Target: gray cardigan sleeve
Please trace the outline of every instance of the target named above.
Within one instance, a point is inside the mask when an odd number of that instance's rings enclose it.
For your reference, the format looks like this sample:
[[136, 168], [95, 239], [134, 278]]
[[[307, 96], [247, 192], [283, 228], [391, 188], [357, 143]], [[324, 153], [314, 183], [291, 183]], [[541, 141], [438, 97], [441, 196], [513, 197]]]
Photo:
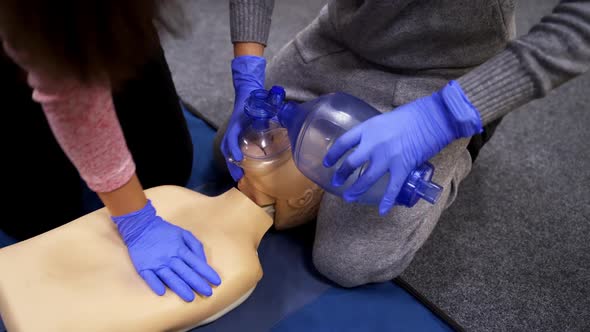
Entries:
[[468, 98], [479, 111], [484, 125], [500, 117], [520, 106], [534, 99], [543, 97], [546, 93], [567, 81], [589, 70], [590, 66], [590, 0], [562, 0], [550, 15], [546, 16], [525, 35], [511, 42], [505, 50], [465, 75], [458, 80]]
[[271, 22], [271, 18], [274, 6], [274, 0], [229, 0], [230, 12], [230, 21], [231, 39], [232, 43], [239, 42], [255, 42], [266, 45], [269, 33]]

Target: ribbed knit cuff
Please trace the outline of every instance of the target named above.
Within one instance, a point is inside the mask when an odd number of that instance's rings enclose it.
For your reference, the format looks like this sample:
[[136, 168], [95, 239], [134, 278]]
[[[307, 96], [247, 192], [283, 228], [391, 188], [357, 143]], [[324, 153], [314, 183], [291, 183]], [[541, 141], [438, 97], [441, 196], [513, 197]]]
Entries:
[[514, 53], [511, 50], [507, 49], [457, 80], [471, 103], [479, 111], [483, 126], [496, 119], [505, 115], [511, 111], [535, 98], [535, 86], [533, 80]]
[[274, 5], [274, 1], [264, 0], [232, 0], [230, 3], [230, 26], [232, 43], [239, 42], [255, 42], [266, 45], [268, 38], [271, 22], [271, 18]]

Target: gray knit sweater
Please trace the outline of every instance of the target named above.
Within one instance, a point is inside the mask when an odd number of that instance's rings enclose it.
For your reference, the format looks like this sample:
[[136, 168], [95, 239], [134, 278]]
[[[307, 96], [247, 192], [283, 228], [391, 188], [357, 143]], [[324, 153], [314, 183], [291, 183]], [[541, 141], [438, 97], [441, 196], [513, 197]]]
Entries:
[[[412, 0], [383, 1], [379, 0], [331, 0], [328, 5], [333, 38], [368, 60], [392, 69], [407, 73], [448, 68], [467, 68], [466, 73], [458, 79], [469, 99], [479, 111], [484, 124], [500, 117], [531, 100], [543, 97], [546, 93], [589, 69], [590, 65], [590, 0], [562, 0], [550, 15], [546, 16], [525, 35], [511, 42], [510, 25], [514, 9], [513, 0], [480, 0], [458, 1]], [[271, 22], [274, 0], [230, 0], [231, 42], [249, 41], [266, 44]], [[492, 29], [494, 19], [503, 23], [507, 27], [504, 32]], [[471, 56], [468, 61], [462, 61], [461, 52], [478, 52], [478, 56]]]

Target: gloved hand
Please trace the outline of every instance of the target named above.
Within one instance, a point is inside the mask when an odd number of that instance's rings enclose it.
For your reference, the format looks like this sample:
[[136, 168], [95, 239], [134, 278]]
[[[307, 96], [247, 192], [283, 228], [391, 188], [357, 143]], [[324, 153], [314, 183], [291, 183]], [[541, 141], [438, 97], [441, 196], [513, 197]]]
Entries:
[[236, 161], [242, 161], [243, 155], [238, 142], [239, 136], [247, 123], [247, 117], [244, 112], [244, 105], [246, 100], [252, 91], [258, 89], [263, 89], [264, 85], [266, 61], [264, 58], [255, 56], [241, 56], [235, 58], [232, 62], [232, 72], [235, 95], [234, 109], [229, 121], [227, 129], [221, 143], [221, 151], [225, 158], [229, 170], [232, 177], [236, 182], [240, 180], [243, 175], [243, 170], [238, 166], [226, 160], [230, 157]]
[[188, 231], [169, 223], [156, 215], [156, 211], [149, 200], [145, 207], [138, 211], [121, 216], [112, 217], [124, 242], [127, 246], [132, 261], [137, 271], [154, 292], [160, 296], [164, 294], [166, 285], [184, 300], [190, 303], [195, 297], [193, 290], [205, 296], [209, 296], [213, 293], [210, 284], [218, 286], [221, 282], [219, 275], [208, 265], [201, 242]]
[[451, 81], [446, 87], [430, 96], [421, 98], [387, 113], [376, 116], [356, 126], [337, 139], [324, 158], [324, 167], [331, 167], [351, 149], [356, 148], [347, 157], [333, 176], [332, 185], [341, 186], [356, 169], [369, 162], [367, 170], [344, 192], [343, 197], [348, 202], [355, 201], [383, 176], [386, 172], [390, 172], [390, 180], [386, 191], [380, 203], [379, 211], [382, 215], [388, 212], [394, 205], [399, 192], [410, 172], [415, 168], [434, 156], [455, 139], [472, 136], [482, 131], [482, 125], [478, 111], [470, 102], [457, 82]]

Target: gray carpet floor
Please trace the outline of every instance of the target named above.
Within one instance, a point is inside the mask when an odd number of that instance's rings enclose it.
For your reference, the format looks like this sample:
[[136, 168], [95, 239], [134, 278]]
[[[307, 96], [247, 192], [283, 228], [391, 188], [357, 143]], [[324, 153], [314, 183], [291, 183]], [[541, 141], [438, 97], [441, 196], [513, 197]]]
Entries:
[[[482, 151], [469, 177], [462, 183], [457, 200], [443, 216], [431, 237], [402, 277], [470, 331], [590, 331], [590, 146], [590, 73], [568, 83], [541, 100], [536, 101], [507, 116], [491, 141]], [[230, 114], [233, 98], [229, 65], [232, 55], [228, 23], [228, 6], [225, 0], [184, 1], [187, 16], [192, 24], [184, 38], [179, 40], [164, 39], [164, 46], [180, 95], [217, 127]], [[324, 1], [297, 1], [277, 0], [267, 56], [271, 56], [300, 29], [315, 16]], [[545, 13], [550, 11], [556, 0], [517, 0], [517, 19], [519, 33], [523, 33]]]

